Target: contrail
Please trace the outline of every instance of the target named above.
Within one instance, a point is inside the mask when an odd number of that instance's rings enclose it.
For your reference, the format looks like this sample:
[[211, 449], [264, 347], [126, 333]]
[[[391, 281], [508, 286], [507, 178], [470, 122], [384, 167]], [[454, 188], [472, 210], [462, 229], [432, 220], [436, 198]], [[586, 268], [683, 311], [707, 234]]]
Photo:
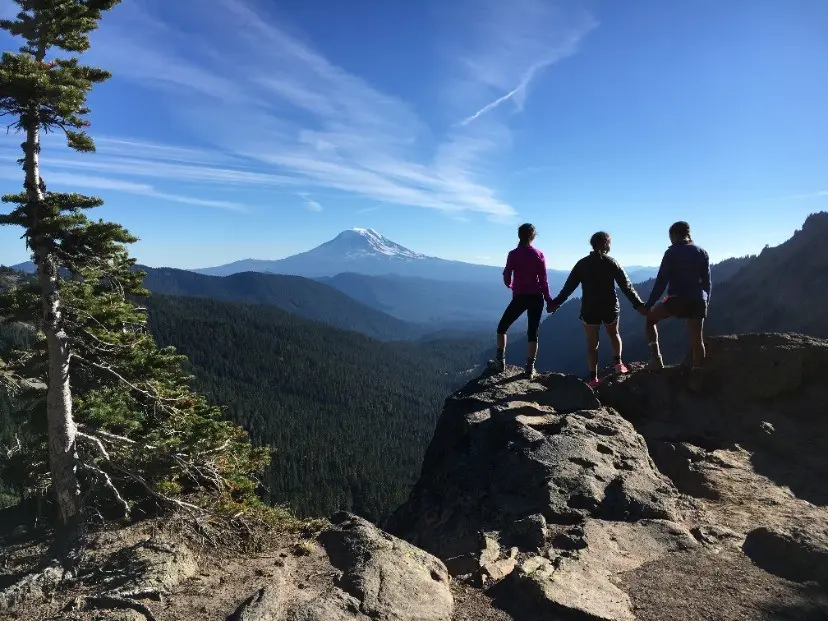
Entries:
[[484, 114], [496, 108], [505, 102], [511, 99], [522, 91], [525, 90], [534, 77], [537, 71], [550, 65], [553, 61], [549, 59], [537, 63], [531, 66], [524, 74], [519, 84], [516, 88], [485, 106], [475, 113], [459, 123], [460, 126], [465, 126], [472, 122]]
[[526, 86], [522, 84], [517, 87], [508, 93], [488, 104], [472, 115], [466, 118], [458, 124], [462, 126], [465, 126], [472, 122], [484, 114], [497, 107], [510, 99]]

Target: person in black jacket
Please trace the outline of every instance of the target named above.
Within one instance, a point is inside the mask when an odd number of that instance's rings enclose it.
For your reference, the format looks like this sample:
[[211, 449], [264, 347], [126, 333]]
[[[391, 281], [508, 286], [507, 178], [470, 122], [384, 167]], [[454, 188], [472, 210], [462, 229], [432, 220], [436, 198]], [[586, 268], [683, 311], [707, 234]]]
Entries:
[[638, 312], [644, 315], [644, 304], [631, 283], [626, 273], [616, 260], [609, 256], [611, 238], [608, 233], [602, 231], [594, 234], [589, 241], [593, 249], [591, 253], [576, 263], [558, 296], [553, 299], [550, 310], [553, 312], [568, 299], [580, 284], [582, 288], [581, 313], [580, 317], [585, 329], [587, 344], [587, 354], [590, 376], [589, 384], [592, 388], [598, 385], [598, 354], [600, 327], [603, 324], [609, 336], [614, 353], [614, 366], [617, 373], [625, 373], [629, 371], [622, 361], [622, 342], [619, 332], [620, 307], [616, 289], [616, 283]]

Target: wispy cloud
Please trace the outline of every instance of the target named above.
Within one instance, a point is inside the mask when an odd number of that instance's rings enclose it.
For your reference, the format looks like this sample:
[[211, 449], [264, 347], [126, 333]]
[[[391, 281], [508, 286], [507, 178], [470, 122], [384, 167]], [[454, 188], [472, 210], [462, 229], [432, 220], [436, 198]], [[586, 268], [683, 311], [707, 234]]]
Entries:
[[371, 213], [380, 210], [384, 206], [380, 205], [375, 205], [373, 206], [367, 207], [359, 209], [355, 212], [358, 215], [366, 214], [367, 213]]
[[824, 197], [828, 197], [828, 190], [823, 190], [809, 193], [793, 195], [786, 197], [780, 200], [791, 200], [810, 199]]
[[[208, 207], [242, 212], [247, 210], [245, 206], [239, 203], [205, 199], [160, 191], [151, 185], [110, 178], [70, 173], [54, 172], [48, 167], [43, 169], [44, 179], [48, 181], [48, 188], [54, 190], [75, 191], [79, 188], [92, 190], [113, 191], [166, 201], [190, 205]], [[12, 181], [21, 181], [21, 175], [10, 168], [5, 167], [0, 170], [0, 179]]]
[[465, 127], [508, 102], [512, 102], [516, 111], [523, 111], [530, 85], [543, 74], [544, 70], [575, 53], [584, 37], [598, 25], [590, 14], [569, 3], [546, 0], [513, 0], [509, 2], [479, 1], [471, 0], [468, 11], [476, 36], [453, 51], [460, 62], [460, 73], [472, 82], [463, 84], [461, 91], [467, 99], [476, 99], [481, 103], [458, 124]]
[[304, 193], [300, 193], [299, 196], [303, 199], [305, 207], [308, 211], [315, 212], [320, 212], [324, 209], [322, 205], [317, 201], [312, 198], [308, 195]]
[[[53, 169], [92, 180], [106, 176], [124, 182], [109, 189], [198, 205], [234, 209], [242, 206], [213, 199], [212, 188], [231, 185], [256, 191], [315, 194], [322, 189], [351, 194], [388, 205], [433, 209], [462, 219], [476, 214], [498, 221], [511, 221], [517, 215], [514, 207], [500, 198], [490, 179], [498, 155], [510, 146], [511, 136], [506, 123], [494, 121], [489, 113], [509, 100], [522, 107], [531, 83], [551, 64], [571, 53], [592, 25], [552, 11], [550, 0], [474, 0], [476, 9], [469, 41], [446, 82], [447, 97], [460, 109], [477, 109], [461, 123], [440, 129], [439, 120], [330, 61], [304, 38], [287, 29], [281, 16], [264, 12], [265, 5], [242, 0], [212, 0], [210, 11], [204, 11], [200, 0], [178, 0], [173, 7], [163, 0], [145, 0], [118, 5], [94, 35], [89, 61], [113, 71], [116, 83], [126, 79], [162, 96], [183, 145], [157, 144], [150, 140], [113, 136], [99, 137], [97, 155], [80, 157], [56, 151], [48, 160]], [[161, 186], [176, 183], [203, 187], [206, 199], [163, 192]], [[187, 28], [178, 28], [173, 17], [188, 14]], [[304, 198], [306, 208], [318, 211], [323, 207], [313, 199]], [[456, 98], [454, 82], [464, 84], [462, 97]]]

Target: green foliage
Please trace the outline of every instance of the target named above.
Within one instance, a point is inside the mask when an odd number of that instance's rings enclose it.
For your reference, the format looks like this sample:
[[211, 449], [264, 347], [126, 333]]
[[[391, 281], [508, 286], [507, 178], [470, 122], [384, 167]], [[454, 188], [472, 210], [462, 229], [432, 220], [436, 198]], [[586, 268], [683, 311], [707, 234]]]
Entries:
[[328, 515], [339, 509], [348, 509], [378, 521], [403, 501], [419, 475], [422, 459], [446, 396], [478, 372], [482, 354], [492, 337], [435, 340], [427, 343], [385, 343], [303, 319], [272, 307], [245, 305], [202, 299], [153, 296], [148, 302], [151, 329], [159, 343], [174, 345], [188, 356], [197, 386], [216, 402], [226, 405], [230, 416], [247, 429], [254, 443], [272, 450], [271, 465], [264, 478], [269, 503], [286, 504], [303, 516]]
[[[267, 450], [252, 448], [244, 430], [228, 421], [222, 410], [194, 391], [182, 366], [186, 359], [171, 348], [159, 348], [146, 328], [146, 313], [124, 297], [145, 293], [140, 283], [142, 274], [131, 269], [133, 261], [122, 255], [120, 265], [98, 270], [86, 270], [77, 277], [63, 282], [64, 320], [73, 353], [71, 366], [76, 421], [81, 431], [78, 450], [80, 470], [92, 487], [104, 490], [104, 506], [124, 500], [131, 504], [147, 500], [174, 506], [177, 497], [206, 508], [237, 512], [243, 505], [257, 505], [255, 475], [268, 464]], [[43, 492], [50, 481], [45, 456], [46, 443], [42, 395], [35, 391], [26, 398], [33, 411], [24, 423], [3, 425], [5, 429], [19, 429], [24, 443], [23, 450], [12, 455], [4, 464], [6, 473], [17, 474], [16, 484], [30, 493]], [[45, 354], [41, 339], [31, 334], [28, 339], [16, 338], [16, 344], [29, 347], [10, 347], [14, 330], [6, 325], [7, 345], [0, 353], [20, 372], [33, 379], [42, 379], [45, 369]], [[12, 287], [0, 296], [0, 306], [8, 321], [37, 321], [30, 302], [36, 297], [36, 283]]]
[[[84, 211], [102, 205], [101, 199], [73, 193], [48, 192], [39, 172], [40, 133], [63, 130], [70, 148], [85, 152], [94, 151], [94, 144], [84, 128], [89, 127], [87, 97], [91, 89], [109, 78], [108, 71], [80, 64], [77, 57], [61, 58], [53, 54], [83, 52], [89, 48], [89, 37], [105, 11], [115, 6], [118, 0], [15, 0], [20, 9], [16, 19], [0, 21], [0, 27], [25, 41], [17, 53], [5, 52], [0, 60], [0, 115], [15, 118], [10, 126], [25, 133], [21, 163], [25, 177], [24, 192], [2, 198], [14, 208], [0, 217], [0, 225], [20, 226], [37, 268], [36, 280], [16, 279], [3, 272], [0, 317], [6, 325], [29, 330], [25, 343], [8, 339], [0, 351], [4, 389], [3, 414], [8, 417], [5, 441], [14, 440], [14, 449], [3, 454], [3, 475], [23, 494], [42, 493], [51, 485], [59, 490], [61, 517], [65, 523], [77, 521], [75, 468], [88, 501], [129, 513], [133, 507], [179, 507], [237, 512], [240, 507], [257, 505], [254, 474], [267, 464], [267, 451], [253, 449], [241, 427], [227, 421], [220, 409], [192, 390], [182, 366], [185, 359], [170, 348], [159, 348], [146, 329], [146, 313], [128, 300], [147, 294], [125, 246], [137, 240], [120, 224], [89, 219]], [[45, 394], [61, 397], [70, 387], [74, 394], [71, 409], [63, 398], [53, 399], [48, 411], [49, 438]], [[79, 430], [71, 446], [75, 423]], [[68, 362], [69, 378], [62, 371]]]

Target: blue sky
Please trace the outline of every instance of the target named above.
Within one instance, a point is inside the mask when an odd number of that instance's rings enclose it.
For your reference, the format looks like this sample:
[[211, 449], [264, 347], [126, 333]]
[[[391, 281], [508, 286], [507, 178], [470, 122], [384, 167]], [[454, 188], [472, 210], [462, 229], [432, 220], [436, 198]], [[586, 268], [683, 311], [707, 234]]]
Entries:
[[[371, 227], [413, 250], [447, 258], [498, 264], [514, 244], [516, 224], [532, 220], [551, 267], [566, 268], [587, 250], [588, 235], [601, 228], [614, 234], [614, 255], [625, 264], [657, 264], [667, 244], [666, 228], [677, 218], [691, 221], [696, 239], [716, 260], [758, 251], [786, 240], [810, 212], [828, 209], [828, 7], [826, 0], [570, 1], [534, 0], [127, 0], [106, 15], [86, 61], [110, 69], [115, 76], [90, 96], [97, 154], [75, 155], [53, 139], [44, 146], [43, 167], [48, 187], [101, 195], [107, 203], [96, 215], [121, 222], [142, 239], [132, 250], [143, 264], [201, 268], [243, 258], [279, 258], [315, 246], [348, 227]], [[21, 174], [15, 163], [20, 136], [0, 136], [0, 190], [17, 191]], [[0, 229], [0, 264], [27, 259], [17, 230]], [[10, 0], [0, 0], [0, 14], [7, 15], [15, 8]]]

